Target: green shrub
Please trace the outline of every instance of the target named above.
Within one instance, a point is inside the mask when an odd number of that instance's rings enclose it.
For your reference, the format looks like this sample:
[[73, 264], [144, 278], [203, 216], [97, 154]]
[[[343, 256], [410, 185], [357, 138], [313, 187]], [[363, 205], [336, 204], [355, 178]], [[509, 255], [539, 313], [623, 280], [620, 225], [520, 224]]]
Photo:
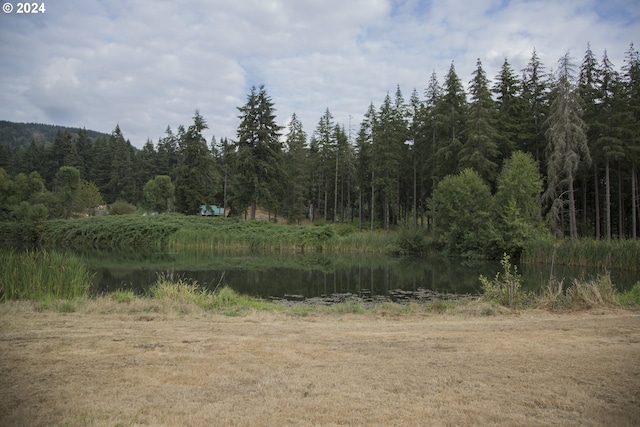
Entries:
[[110, 295], [111, 299], [117, 302], [123, 303], [127, 303], [133, 301], [136, 297], [135, 293], [133, 291], [129, 290], [117, 290]]
[[429, 202], [429, 209], [434, 219], [436, 238], [448, 254], [472, 258], [493, 258], [496, 253], [497, 236], [492, 215], [493, 211], [493, 201], [489, 187], [473, 169], [466, 169], [457, 175], [453, 176], [447, 176], [438, 183]]
[[63, 300], [59, 306], [59, 311], [62, 313], [71, 313], [76, 311], [76, 307], [75, 306], [71, 301], [65, 300], [64, 302]]
[[500, 263], [503, 268], [503, 273], [498, 272], [493, 280], [488, 279], [482, 275], [479, 278], [483, 293], [483, 299], [491, 302], [495, 302], [502, 305], [513, 309], [520, 305], [523, 297], [521, 287], [521, 275], [518, 274], [516, 266], [512, 266], [510, 262], [510, 257], [505, 253]]
[[427, 243], [422, 229], [404, 227], [400, 229], [397, 233], [395, 244], [395, 251], [402, 255], [419, 255], [425, 252], [427, 248]]
[[136, 207], [122, 200], [118, 200], [111, 204], [109, 211], [109, 215], [127, 215], [132, 214], [136, 211]]
[[640, 282], [638, 282], [629, 290], [625, 292], [618, 294], [617, 298], [619, 303], [624, 306], [631, 307], [640, 307]]

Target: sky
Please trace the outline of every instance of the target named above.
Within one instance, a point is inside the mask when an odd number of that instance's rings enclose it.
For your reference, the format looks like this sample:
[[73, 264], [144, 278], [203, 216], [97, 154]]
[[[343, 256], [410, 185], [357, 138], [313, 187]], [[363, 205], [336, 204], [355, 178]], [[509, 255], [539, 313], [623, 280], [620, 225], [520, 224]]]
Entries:
[[568, 51], [579, 66], [589, 43], [599, 61], [606, 48], [610, 61], [620, 70], [631, 42], [640, 50], [640, 3], [636, 0], [402, 0], [134, 0], [48, 0], [39, 14], [17, 14], [18, 2], [8, 1], [13, 10], [8, 14], [6, 1], [0, 14], [0, 120], [42, 123], [78, 127], [109, 133], [118, 125], [126, 139], [139, 148], [150, 138], [155, 145], [168, 127], [189, 126], [197, 109], [210, 127], [203, 133], [207, 140], [225, 138], [235, 139], [239, 121], [237, 108], [245, 104], [251, 87], [264, 85], [275, 106], [278, 124], [286, 126], [295, 112], [310, 137], [326, 109], [355, 138], [364, 114], [371, 103], [378, 109], [388, 92], [393, 97], [399, 85], [407, 102], [415, 88], [421, 97], [434, 71], [441, 84], [452, 63], [466, 88], [479, 58], [490, 80], [494, 80], [506, 57], [518, 75], [529, 61], [534, 48], [548, 71], [556, 67], [558, 59]]

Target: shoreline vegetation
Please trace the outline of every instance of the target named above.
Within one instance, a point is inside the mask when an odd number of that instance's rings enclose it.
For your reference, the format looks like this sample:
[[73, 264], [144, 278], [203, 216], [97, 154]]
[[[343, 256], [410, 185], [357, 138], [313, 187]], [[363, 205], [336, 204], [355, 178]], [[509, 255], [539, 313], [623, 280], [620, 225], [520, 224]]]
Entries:
[[617, 292], [609, 276], [605, 274], [589, 280], [577, 280], [567, 285], [552, 279], [545, 289], [536, 293], [522, 290], [520, 276], [506, 254], [502, 261], [503, 270], [492, 279], [480, 276], [482, 292], [480, 296], [462, 295], [430, 295], [420, 300], [406, 295], [401, 300], [383, 299], [368, 301], [358, 296], [341, 294], [331, 295], [324, 299], [303, 301], [269, 300], [239, 294], [230, 288], [217, 286], [213, 291], [203, 288], [195, 281], [172, 276], [160, 276], [145, 295], [136, 295], [132, 290], [119, 290], [107, 295], [89, 296], [88, 291], [91, 285], [91, 276], [79, 257], [46, 250], [30, 250], [21, 252], [2, 250], [3, 265], [0, 269], [0, 302], [27, 300], [35, 311], [50, 310], [73, 313], [81, 307], [112, 301], [121, 304], [125, 312], [171, 312], [186, 313], [197, 311], [235, 316], [258, 311], [281, 312], [295, 316], [316, 313], [392, 313], [397, 314], [452, 313], [477, 309], [478, 314], [491, 315], [506, 310], [546, 309], [552, 311], [582, 310], [603, 307], [612, 308], [625, 307], [636, 309], [640, 306], [640, 282], [624, 293]]
[[[200, 249], [239, 249], [252, 251], [307, 252], [321, 251], [342, 252], [424, 254], [437, 252], [435, 245], [423, 230], [406, 228], [388, 232], [362, 232], [352, 224], [284, 225], [263, 221], [244, 221], [233, 219], [190, 217], [179, 215], [126, 215], [45, 221], [40, 234], [41, 248], [23, 251], [0, 249], [4, 261], [0, 271], [0, 301], [27, 300], [39, 302], [38, 307], [50, 307], [70, 311], [88, 297], [92, 279], [81, 259], [49, 248], [62, 246], [111, 248], [130, 247], [161, 247], [171, 250]], [[607, 272], [612, 268], [637, 271], [640, 257], [640, 242], [633, 240], [614, 240], [610, 241], [537, 239], [527, 243], [521, 257], [522, 263], [545, 263], [553, 265], [595, 266], [603, 272], [601, 276], [565, 284], [552, 278], [544, 289], [535, 294], [520, 290], [520, 276], [512, 268], [509, 256], [505, 254], [502, 262], [504, 271], [491, 280], [479, 277], [483, 294], [477, 298], [443, 296], [420, 301], [408, 297], [404, 303], [387, 300], [374, 304], [351, 295], [334, 295], [316, 304], [266, 301], [237, 294], [229, 288], [217, 289], [212, 292], [201, 288], [197, 283], [171, 277], [160, 277], [148, 295], [139, 296], [122, 291], [115, 292], [109, 297], [126, 302], [136, 298], [145, 302], [169, 299], [207, 311], [242, 312], [252, 309], [277, 311], [289, 310], [295, 313], [302, 306], [307, 310], [330, 304], [336, 311], [359, 312], [392, 308], [397, 312], [445, 311], [477, 299], [494, 306], [487, 311], [496, 311], [496, 305], [513, 309], [536, 308], [562, 309], [591, 308], [599, 306], [640, 306], [640, 282], [624, 293], [617, 292]], [[0, 224], [0, 236], [11, 236], [11, 223]]]
[[[70, 220], [48, 220], [39, 225], [37, 243], [48, 248], [69, 246], [74, 247], [114, 248], [131, 247], [162, 247], [171, 250], [194, 249], [219, 249], [288, 252], [311, 252], [318, 251], [333, 252], [392, 253], [414, 255], [441, 253], [439, 243], [426, 231], [419, 228], [405, 227], [390, 231], [378, 230], [372, 232], [359, 229], [357, 225], [344, 223], [308, 225], [289, 225], [274, 223], [265, 220], [245, 221], [235, 218], [215, 218], [167, 214], [163, 215], [111, 215], [99, 217], [88, 217]], [[640, 271], [640, 240], [616, 239], [612, 240], [578, 239], [556, 239], [546, 236], [526, 240], [520, 255], [520, 261], [527, 264], [541, 264], [595, 267], [603, 271], [614, 269]], [[25, 228], [21, 222], [0, 222], [0, 241], [24, 241], [19, 237]]]

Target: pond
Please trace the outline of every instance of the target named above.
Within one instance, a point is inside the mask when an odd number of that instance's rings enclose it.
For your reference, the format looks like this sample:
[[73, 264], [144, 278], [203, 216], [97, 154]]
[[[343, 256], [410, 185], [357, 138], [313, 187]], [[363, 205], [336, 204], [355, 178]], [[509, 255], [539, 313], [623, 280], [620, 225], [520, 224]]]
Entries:
[[[240, 293], [265, 298], [301, 299], [348, 293], [359, 295], [388, 296], [397, 290], [406, 291], [428, 290], [439, 293], [477, 295], [480, 291], [479, 274], [493, 278], [501, 268], [497, 261], [474, 261], [443, 257], [423, 258], [394, 257], [380, 254], [336, 254], [316, 253], [310, 254], [231, 252], [192, 250], [169, 252], [136, 250], [116, 251], [87, 251], [79, 253], [86, 261], [94, 275], [92, 294], [99, 294], [129, 289], [142, 294], [162, 275], [191, 280], [210, 290], [226, 285]], [[523, 277], [523, 288], [535, 291], [546, 285], [551, 271], [549, 265], [523, 265], [518, 268]], [[569, 285], [574, 277], [592, 277], [599, 273], [596, 269], [574, 268], [555, 266], [553, 274]], [[628, 289], [639, 280], [636, 272], [613, 271], [612, 278], [618, 289]]]

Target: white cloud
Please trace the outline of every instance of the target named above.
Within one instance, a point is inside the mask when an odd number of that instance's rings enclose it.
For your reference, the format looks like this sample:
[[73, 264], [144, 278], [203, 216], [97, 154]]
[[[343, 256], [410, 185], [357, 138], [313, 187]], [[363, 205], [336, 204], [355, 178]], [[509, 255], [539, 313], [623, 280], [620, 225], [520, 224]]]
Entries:
[[37, 16], [0, 15], [0, 120], [33, 121], [85, 127], [110, 133], [117, 123], [135, 146], [162, 136], [166, 126], [189, 125], [196, 108], [209, 122], [208, 140], [211, 136], [234, 138], [238, 121], [236, 108], [244, 104], [250, 86], [264, 84], [275, 103], [279, 122], [284, 125], [295, 111], [310, 136], [326, 107], [330, 109], [336, 122], [356, 128], [371, 101], [378, 107], [388, 91], [393, 95], [399, 83], [407, 100], [415, 87], [421, 95], [433, 70], [442, 79], [453, 59], [462, 82], [468, 82], [479, 56], [489, 77], [493, 79], [506, 56], [517, 72], [527, 64], [534, 46], [548, 69], [555, 68], [557, 59], [569, 49], [579, 62], [589, 41], [598, 56], [606, 49], [615, 66], [620, 67], [629, 44], [637, 35], [639, 9], [633, 0], [595, 1], [512, 0], [444, 1], [335, 0], [149, 1], [71, 1], [47, 3], [47, 13]]

